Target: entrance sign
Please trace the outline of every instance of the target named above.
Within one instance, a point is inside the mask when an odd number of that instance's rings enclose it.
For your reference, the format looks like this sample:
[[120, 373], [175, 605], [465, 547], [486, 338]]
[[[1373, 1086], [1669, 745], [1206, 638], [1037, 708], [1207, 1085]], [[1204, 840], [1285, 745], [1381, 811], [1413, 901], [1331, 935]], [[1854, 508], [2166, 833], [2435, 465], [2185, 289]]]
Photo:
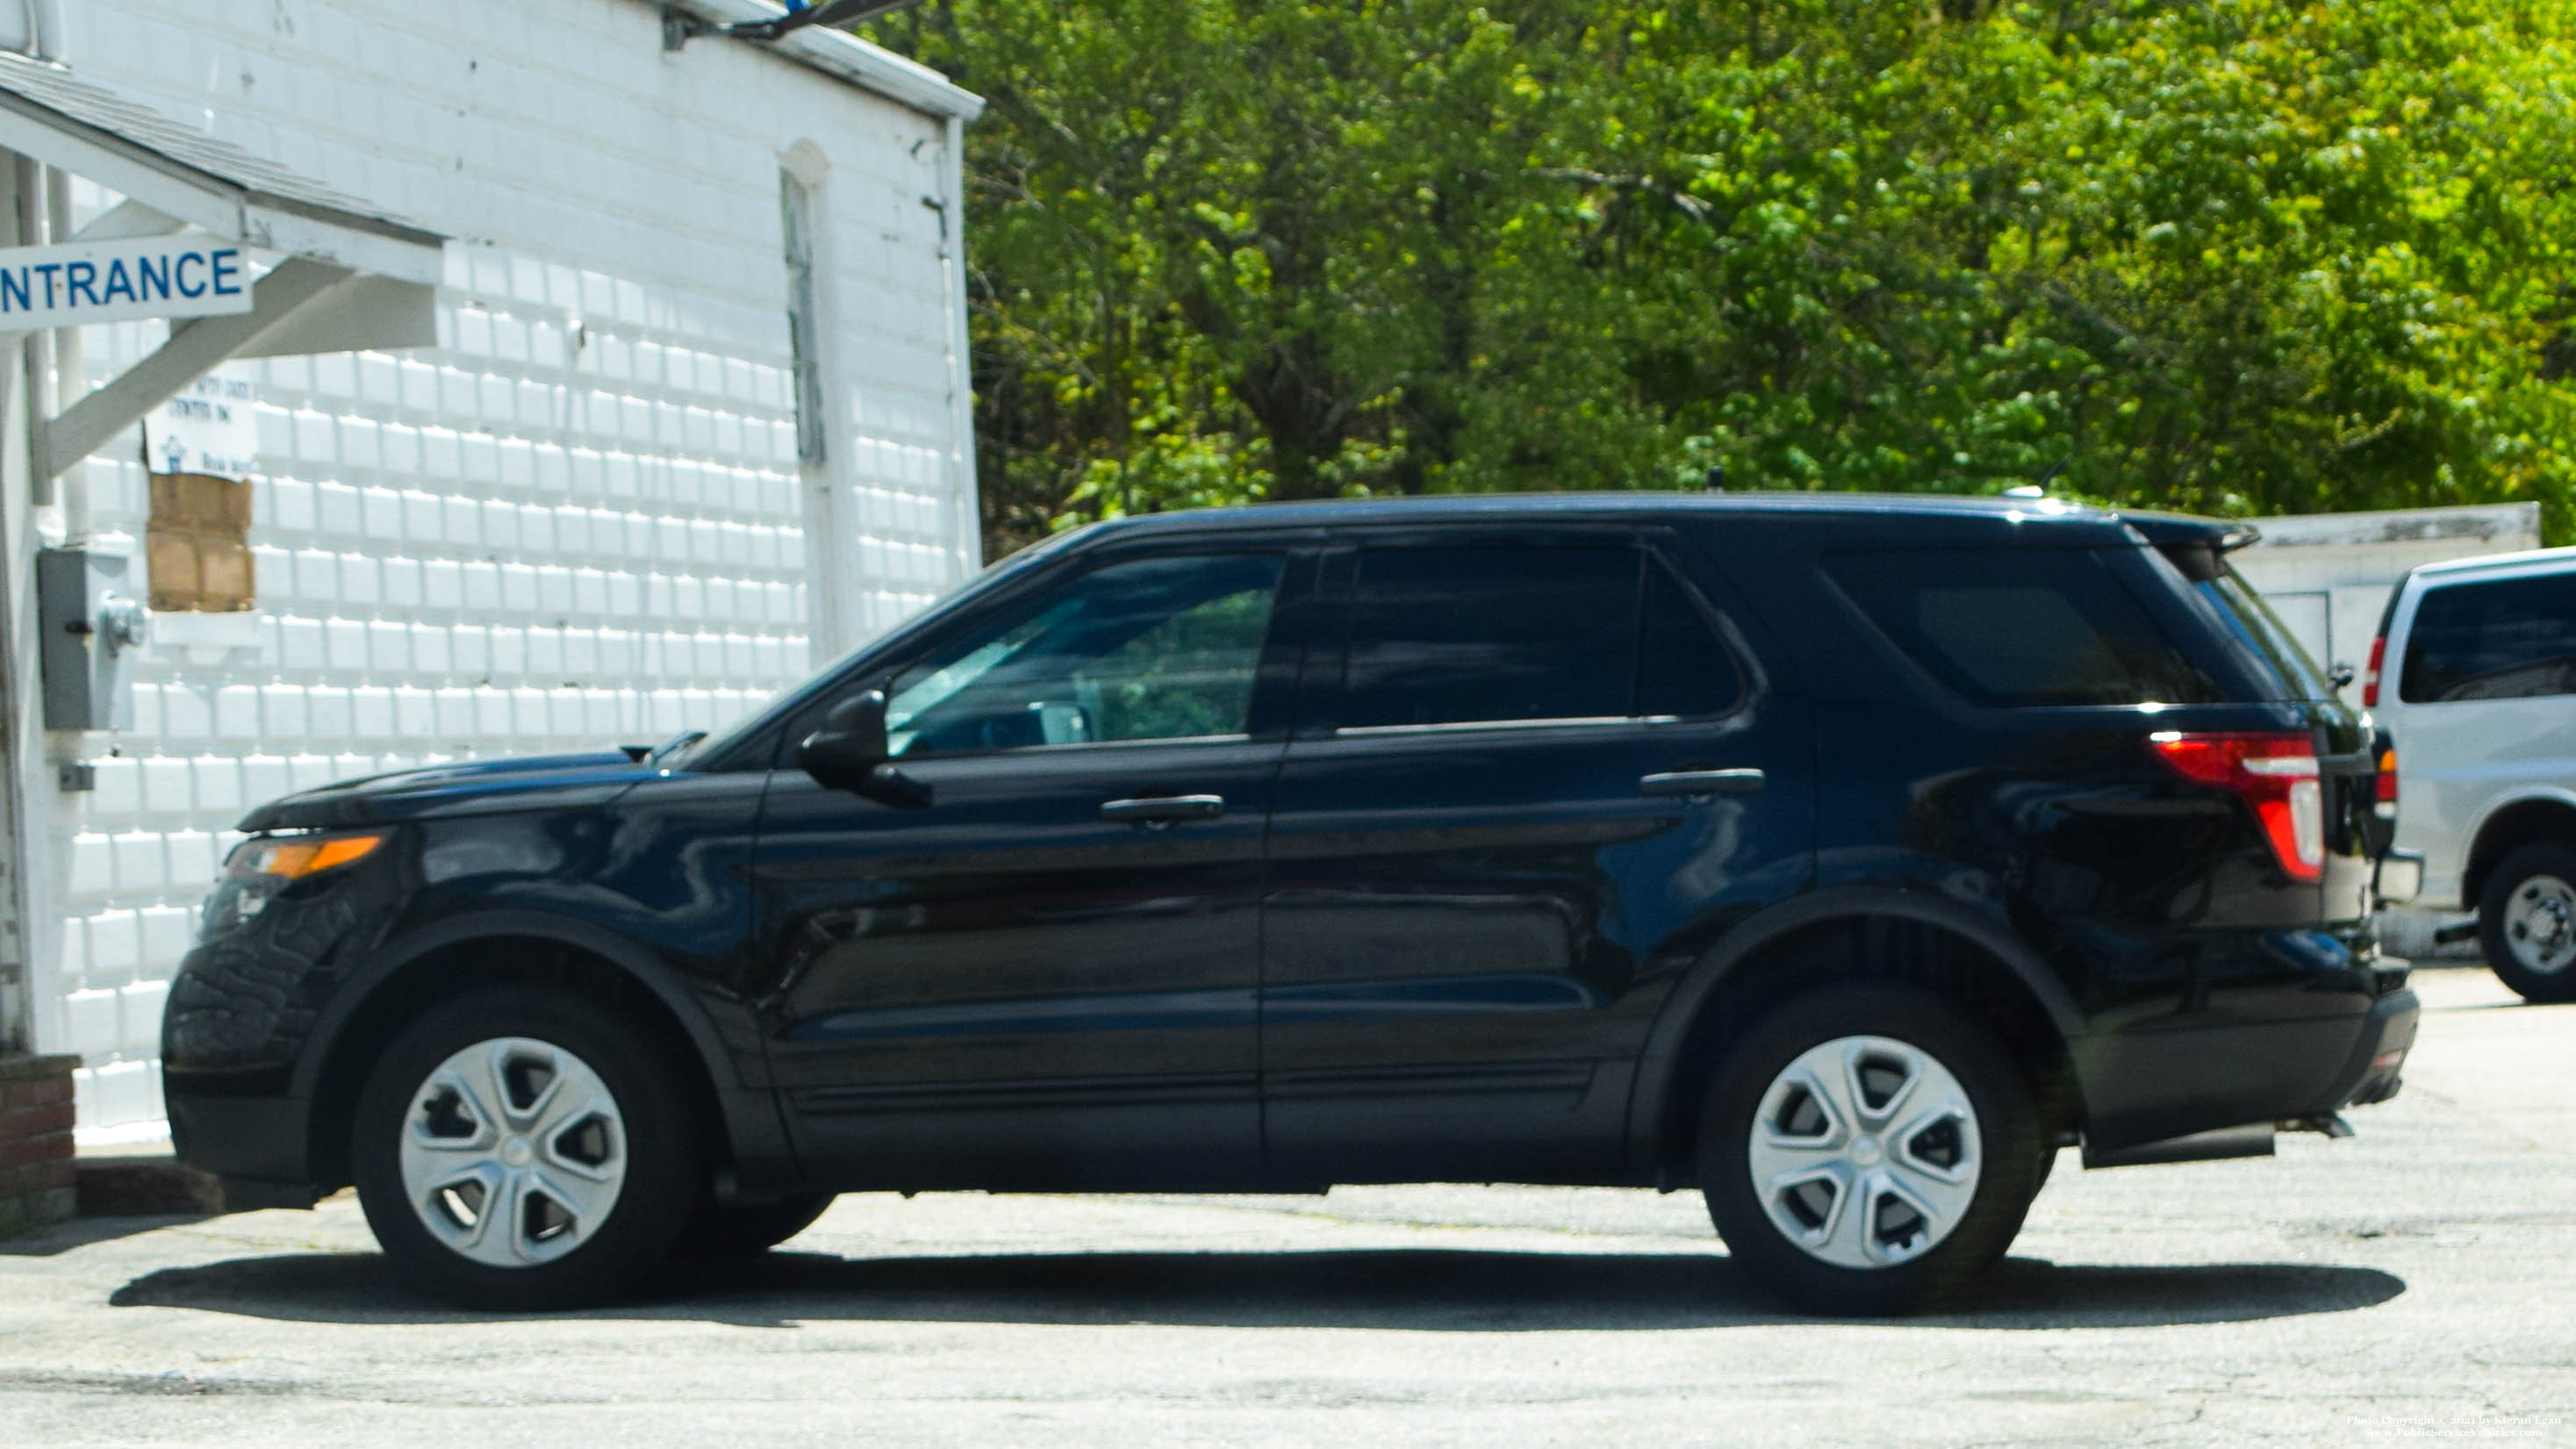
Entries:
[[242, 247], [205, 234], [183, 235], [0, 250], [0, 332], [149, 318], [174, 318], [247, 313], [253, 306], [252, 279]]
[[146, 415], [143, 423], [146, 471], [157, 474], [194, 474], [234, 480], [244, 480], [255, 472], [258, 435], [254, 413], [255, 391], [250, 380], [218, 374], [205, 376]]

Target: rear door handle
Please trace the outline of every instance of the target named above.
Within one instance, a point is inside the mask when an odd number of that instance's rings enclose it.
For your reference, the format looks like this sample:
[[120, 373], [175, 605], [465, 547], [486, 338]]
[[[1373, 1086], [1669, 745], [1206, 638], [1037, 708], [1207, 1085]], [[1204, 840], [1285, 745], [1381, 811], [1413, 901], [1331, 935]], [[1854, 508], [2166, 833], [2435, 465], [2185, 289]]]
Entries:
[[1221, 817], [1225, 810], [1225, 799], [1216, 793], [1119, 799], [1104, 802], [1099, 809], [1100, 818], [1108, 822], [1163, 826], [1182, 821], [1203, 820]]
[[1687, 770], [1647, 774], [1639, 780], [1641, 793], [1651, 796], [1706, 797], [1720, 795], [1746, 795], [1760, 791], [1766, 783], [1765, 772], [1757, 768], [1731, 768], [1727, 769]]

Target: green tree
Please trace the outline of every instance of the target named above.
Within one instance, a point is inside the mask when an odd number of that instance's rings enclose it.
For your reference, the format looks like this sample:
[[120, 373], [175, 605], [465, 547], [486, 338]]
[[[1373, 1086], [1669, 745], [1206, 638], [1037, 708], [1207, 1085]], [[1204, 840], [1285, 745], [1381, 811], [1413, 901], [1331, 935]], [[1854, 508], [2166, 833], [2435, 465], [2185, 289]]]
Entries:
[[2540, 498], [2553, 537], [2576, 536], [2576, 283], [2567, 270], [2576, 209], [2576, 8], [2533, 0], [2066, 0], [2017, 4], [1775, 0], [1577, 7], [1548, 0], [939, 0], [874, 28], [993, 100], [972, 138], [974, 303], [987, 522], [996, 552], [1072, 519], [1177, 506], [1354, 493], [1697, 484], [1712, 465], [1740, 486], [1992, 490], [2060, 466], [2070, 490], [2117, 501], [2240, 514]]

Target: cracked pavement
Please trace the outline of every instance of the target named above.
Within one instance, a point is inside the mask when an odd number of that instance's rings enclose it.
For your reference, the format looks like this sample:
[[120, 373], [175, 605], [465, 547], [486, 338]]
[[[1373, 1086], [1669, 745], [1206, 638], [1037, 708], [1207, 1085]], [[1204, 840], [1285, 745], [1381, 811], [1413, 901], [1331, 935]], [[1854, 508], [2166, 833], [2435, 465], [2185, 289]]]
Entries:
[[609, 1311], [520, 1318], [459, 1312], [403, 1295], [382, 1271], [354, 1201], [209, 1219], [92, 1219], [0, 1245], [0, 1428], [11, 1445], [548, 1444], [613, 1437], [619, 1449], [708, 1444], [1407, 1444], [1824, 1444], [2359, 1443], [2473, 1435], [2488, 1443], [2576, 1443], [2576, 1110], [2564, 1070], [2576, 1009], [2524, 1007], [2478, 969], [2419, 972], [2428, 1017], [2400, 1099], [2351, 1114], [2358, 1138], [2283, 1137], [2277, 1158], [2083, 1173], [2067, 1155], [1991, 1286], [1951, 1315], [1906, 1321], [1819, 1322], [1782, 1313], [1730, 1270], [1695, 1194], [1460, 1186], [1337, 1190], [1325, 1198], [850, 1197], [768, 1262], [661, 1284], [653, 1297]]

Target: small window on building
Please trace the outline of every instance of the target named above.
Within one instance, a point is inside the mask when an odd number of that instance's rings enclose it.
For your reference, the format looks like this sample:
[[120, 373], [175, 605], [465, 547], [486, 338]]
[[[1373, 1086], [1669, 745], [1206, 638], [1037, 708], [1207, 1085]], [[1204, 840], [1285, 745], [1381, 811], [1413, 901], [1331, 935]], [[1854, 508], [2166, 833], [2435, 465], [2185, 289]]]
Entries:
[[2426, 591], [2419, 604], [2404, 654], [2401, 696], [2408, 703], [2484, 700], [2576, 694], [2576, 571], [2528, 578], [2448, 585]]
[[1994, 706], [2099, 706], [2203, 702], [2216, 698], [2214, 689], [2158, 629], [2116, 577], [2086, 550], [2018, 548], [1847, 553], [1828, 560], [1830, 577], [1899, 648], [1942, 683], [1976, 703]]
[[251, 515], [251, 488], [246, 482], [198, 474], [151, 474], [146, 541], [151, 609], [161, 612], [237, 613], [254, 608], [256, 593], [254, 562], [246, 539]]
[[781, 172], [781, 199], [790, 342], [799, 461], [809, 466], [826, 460], [820, 365], [820, 327], [814, 270], [814, 200], [810, 188], [792, 173]]

